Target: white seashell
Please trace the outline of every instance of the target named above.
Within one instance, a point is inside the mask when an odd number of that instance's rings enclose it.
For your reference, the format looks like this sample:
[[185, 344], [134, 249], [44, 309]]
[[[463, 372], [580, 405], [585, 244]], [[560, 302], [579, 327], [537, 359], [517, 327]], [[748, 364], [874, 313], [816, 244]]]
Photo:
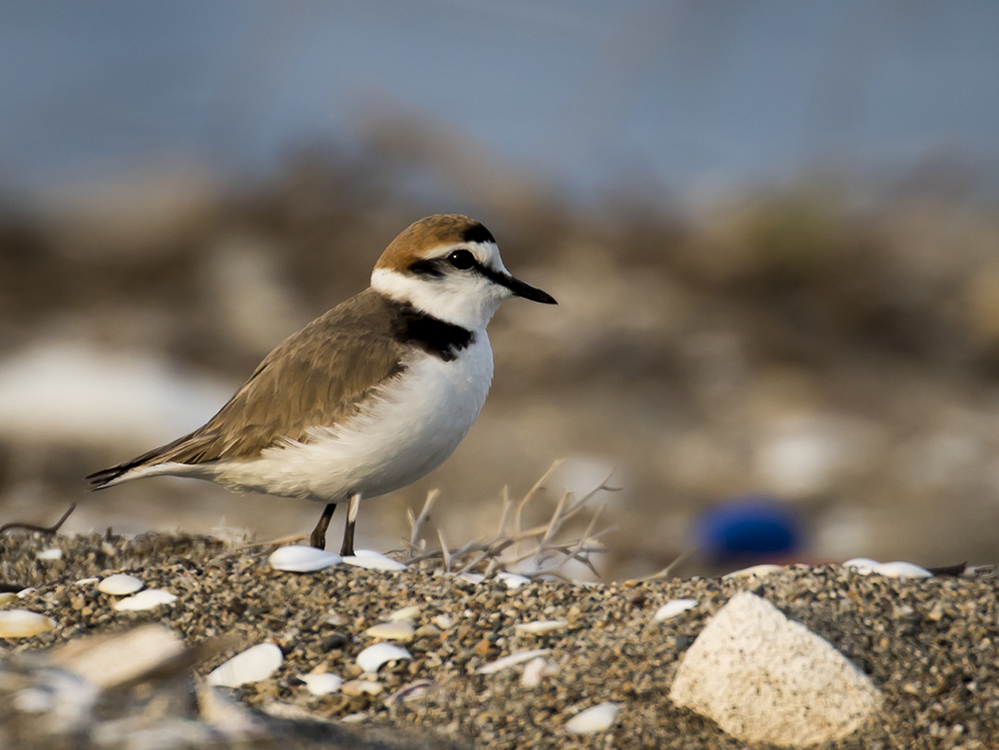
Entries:
[[101, 580], [97, 577], [88, 577], [86, 578], [80, 579], [74, 582], [76, 586], [77, 585], [88, 585], [99, 582]]
[[[360, 723], [369, 719], [368, 715], [362, 712], [356, 712], [340, 717], [338, 721], [341, 723], [351, 724], [356, 723]], [[380, 693], [381, 689], [376, 692]]]
[[141, 580], [133, 576], [125, 574], [115, 574], [102, 579], [97, 587], [99, 591], [112, 595], [118, 596], [132, 594], [142, 589], [144, 585]]
[[412, 624], [407, 620], [392, 621], [380, 623], [368, 628], [365, 632], [369, 637], [380, 638], [385, 640], [408, 641], [413, 639], [415, 630]]
[[417, 605], [413, 605], [395, 611], [386, 616], [384, 619], [390, 622], [411, 620], [418, 616], [420, 612], [420, 607]]
[[859, 557], [857, 558], [853, 558], [843, 563], [843, 567], [852, 568], [856, 569], [860, 574], [868, 574], [881, 563], [871, 558]]
[[312, 674], [301, 675], [300, 678], [305, 684], [308, 691], [315, 696], [321, 696], [336, 692], [343, 684], [343, 679], [337, 675], [329, 673], [316, 673]]
[[16, 594], [19, 599], [23, 599], [35, 591], [37, 589], [34, 587], [27, 587], [29, 588], [22, 589]]
[[475, 585], [480, 584], [485, 578], [484, 574], [472, 573], [464, 573], [457, 577], [462, 580], [466, 582], [471, 583]]
[[159, 606], [172, 603], [177, 599], [176, 595], [161, 589], [149, 589], [140, 592], [130, 597], [117, 601], [114, 605], [114, 609], [120, 611], [138, 611], [152, 609]]
[[760, 564], [731, 572], [723, 576], [723, 579], [758, 577], [764, 577], [771, 574], [783, 571], [784, 567], [772, 564]]
[[38, 552], [36, 555], [36, 559], [41, 560], [49, 560], [51, 561], [63, 559], [63, 550], [59, 548], [51, 548]]
[[391, 661], [412, 659], [411, 654], [406, 650], [394, 645], [386, 643], [378, 643], [363, 650], [356, 658], [356, 663], [365, 673], [376, 673], [382, 665]]
[[521, 679], [521, 683], [524, 687], [531, 688], [537, 687], [541, 682], [543, 677], [556, 674], [559, 670], [558, 664], [550, 662], [539, 656], [534, 658], [525, 665]]
[[512, 667], [529, 660], [534, 659], [548, 653], [548, 649], [533, 649], [516, 652], [486, 664], [482, 666], [477, 670], [477, 674], [491, 674]]
[[872, 573], [879, 574], [887, 577], [904, 578], [927, 578], [934, 576], [929, 570], [912, 563], [903, 561], [894, 561], [879, 564], [873, 568]]
[[2, 592], [0, 595], [0, 606], [8, 604], [18, 600], [18, 595], [13, 592]]
[[354, 556], [343, 557], [343, 562], [349, 565], [370, 569], [390, 571], [395, 571], [406, 570], [407, 566], [400, 562], [372, 550], [356, 550]]
[[568, 625], [568, 621], [564, 620], [546, 620], [517, 624], [514, 631], [519, 635], [533, 634], [534, 635], [543, 635], [558, 630], [563, 629]]
[[610, 728], [616, 720], [619, 710], [619, 706], [612, 702], [606, 702], [582, 711], [567, 722], [564, 727], [567, 732], [574, 734], [593, 734]]
[[422, 698], [439, 687], [435, 682], [427, 679], [421, 679], [404, 685], [397, 690], [386, 699], [386, 704], [390, 706], [402, 702], [409, 702]]
[[268, 564], [272, 569], [290, 572], [315, 572], [341, 563], [342, 559], [339, 555], [313, 547], [296, 545], [290, 545], [278, 548], [268, 558]]
[[699, 603], [697, 599], [678, 599], [672, 600], [666, 603], [657, 610], [654, 616], [654, 621], [664, 621], [672, 618], [691, 608], [696, 607]]
[[505, 572], [500, 572], [496, 574], [496, 578], [504, 583], [508, 589], [518, 589], [522, 586], [531, 582], [531, 579], [521, 575]]
[[244, 684], [264, 680], [273, 674], [283, 664], [283, 655], [279, 647], [270, 641], [254, 646], [233, 657], [212, 671], [207, 677], [207, 683], [211, 686], [237, 687]]
[[[376, 695], [384, 691], [384, 687], [380, 682], [360, 679], [355, 679], [342, 684], [340, 689], [345, 695], [354, 696], [365, 694]], [[343, 721], [342, 717], [339, 721]]]
[[56, 622], [52, 619], [43, 615], [22, 609], [14, 609], [0, 612], [0, 638], [16, 638], [29, 637], [52, 630], [56, 626]]
[[431, 618], [431, 622], [443, 631], [448, 629], [454, 624], [452, 618], [444, 613]]

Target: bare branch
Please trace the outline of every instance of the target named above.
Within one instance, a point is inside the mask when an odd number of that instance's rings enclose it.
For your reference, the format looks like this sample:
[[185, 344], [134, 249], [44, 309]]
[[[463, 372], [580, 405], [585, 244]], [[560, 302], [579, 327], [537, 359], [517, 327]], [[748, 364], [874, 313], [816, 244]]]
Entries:
[[33, 524], [21, 522], [11, 522], [0, 526], [0, 534], [10, 530], [19, 529], [50, 535], [55, 535], [64, 523], [76, 508], [76, 503], [72, 503], [71, 505], [64, 513], [52, 526], [44, 527]]

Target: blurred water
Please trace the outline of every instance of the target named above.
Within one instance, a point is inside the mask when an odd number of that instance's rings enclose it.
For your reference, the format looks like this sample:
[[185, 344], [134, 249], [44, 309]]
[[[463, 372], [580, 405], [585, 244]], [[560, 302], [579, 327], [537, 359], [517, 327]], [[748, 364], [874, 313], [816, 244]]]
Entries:
[[43, 0], [2, 5], [0, 24], [0, 182], [10, 187], [47, 187], [69, 178], [90, 177], [155, 160], [183, 158], [238, 171], [267, 169], [295, 146], [333, 141], [356, 145], [372, 118], [421, 117], [444, 131], [468, 136], [504, 161], [532, 168], [565, 187], [585, 193], [623, 176], [683, 188], [785, 176], [821, 161], [858, 168], [907, 168], [926, 158], [948, 157], [995, 174], [999, 161], [999, 4], [983, 0], [940, 3], [847, 2], [819, 4], [769, 0], [747, 4], [586, 0], [485, 3], [360, 1], [272, 3], [236, 1], [148, 3]]

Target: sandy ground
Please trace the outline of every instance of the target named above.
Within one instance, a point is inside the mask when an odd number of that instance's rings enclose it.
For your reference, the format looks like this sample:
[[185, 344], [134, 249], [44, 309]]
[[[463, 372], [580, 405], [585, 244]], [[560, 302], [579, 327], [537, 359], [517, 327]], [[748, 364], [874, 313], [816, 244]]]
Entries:
[[[999, 734], [999, 582], [995, 579], [942, 578], [903, 580], [861, 575], [839, 567], [792, 567], [762, 579], [693, 578], [585, 586], [561, 581], [536, 582], [512, 591], [493, 579], [471, 584], [428, 567], [393, 573], [342, 566], [307, 574], [277, 572], [265, 563], [270, 547], [237, 549], [214, 538], [150, 534], [132, 538], [98, 535], [49, 537], [14, 530], [0, 537], [0, 581], [11, 587], [37, 587], [13, 604], [55, 618], [54, 632], [0, 644], [2, 654], [42, 648], [87, 635], [159, 620], [192, 645], [232, 636], [229, 647], [195, 667], [202, 676], [241, 648], [268, 640], [280, 645], [286, 660], [273, 677], [232, 691], [237, 700], [256, 709], [289, 704], [320, 718], [338, 720], [350, 715], [360, 730], [386, 726], [401, 735], [415, 729], [428, 730], [460, 745], [481, 748], [742, 748], [707, 720], [673, 705], [667, 696], [677, 664], [709, 618], [737, 591], [751, 590], [829, 641], [872, 678], [885, 694], [884, 713], [857, 734], [832, 748], [989, 748]], [[385, 666], [379, 673], [380, 694], [311, 696], [299, 678], [318, 668], [351, 679], [361, 675], [355, 656], [373, 641], [364, 631], [394, 611], [417, 606], [414, 625], [427, 628], [405, 645], [414, 658]], [[114, 611], [112, 598], [78, 579], [118, 570], [130, 571], [147, 585], [176, 593], [177, 601], [154, 611], [131, 613]], [[558, 670], [533, 688], [523, 686], [519, 667], [484, 676], [475, 672], [484, 664], [519, 650], [543, 648]], [[617, 702], [622, 708], [612, 729], [587, 738], [567, 735], [564, 723], [580, 710], [605, 701]], [[667, 600], [684, 597], [696, 598], [698, 606], [671, 620], [656, 623], [652, 614]], [[545, 635], [517, 635], [517, 623], [562, 618], [567, 624]], [[421, 679], [434, 686], [412, 701], [390, 703], [387, 696]], [[64, 550], [62, 560], [37, 560], [37, 551], [54, 547]]]

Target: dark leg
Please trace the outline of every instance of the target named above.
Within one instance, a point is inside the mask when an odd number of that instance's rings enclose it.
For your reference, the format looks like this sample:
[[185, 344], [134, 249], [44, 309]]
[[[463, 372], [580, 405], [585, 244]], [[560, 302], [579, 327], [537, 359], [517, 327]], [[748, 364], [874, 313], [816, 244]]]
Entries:
[[336, 503], [327, 504], [319, 521], [311, 534], [310, 541], [311, 546], [320, 549], [325, 549], [326, 543], [326, 536], [328, 527], [336, 507]]
[[361, 494], [356, 494], [351, 497], [348, 507], [348, 517], [345, 527], [342, 547], [340, 552], [341, 556], [354, 556], [354, 534], [357, 514], [361, 497]]

